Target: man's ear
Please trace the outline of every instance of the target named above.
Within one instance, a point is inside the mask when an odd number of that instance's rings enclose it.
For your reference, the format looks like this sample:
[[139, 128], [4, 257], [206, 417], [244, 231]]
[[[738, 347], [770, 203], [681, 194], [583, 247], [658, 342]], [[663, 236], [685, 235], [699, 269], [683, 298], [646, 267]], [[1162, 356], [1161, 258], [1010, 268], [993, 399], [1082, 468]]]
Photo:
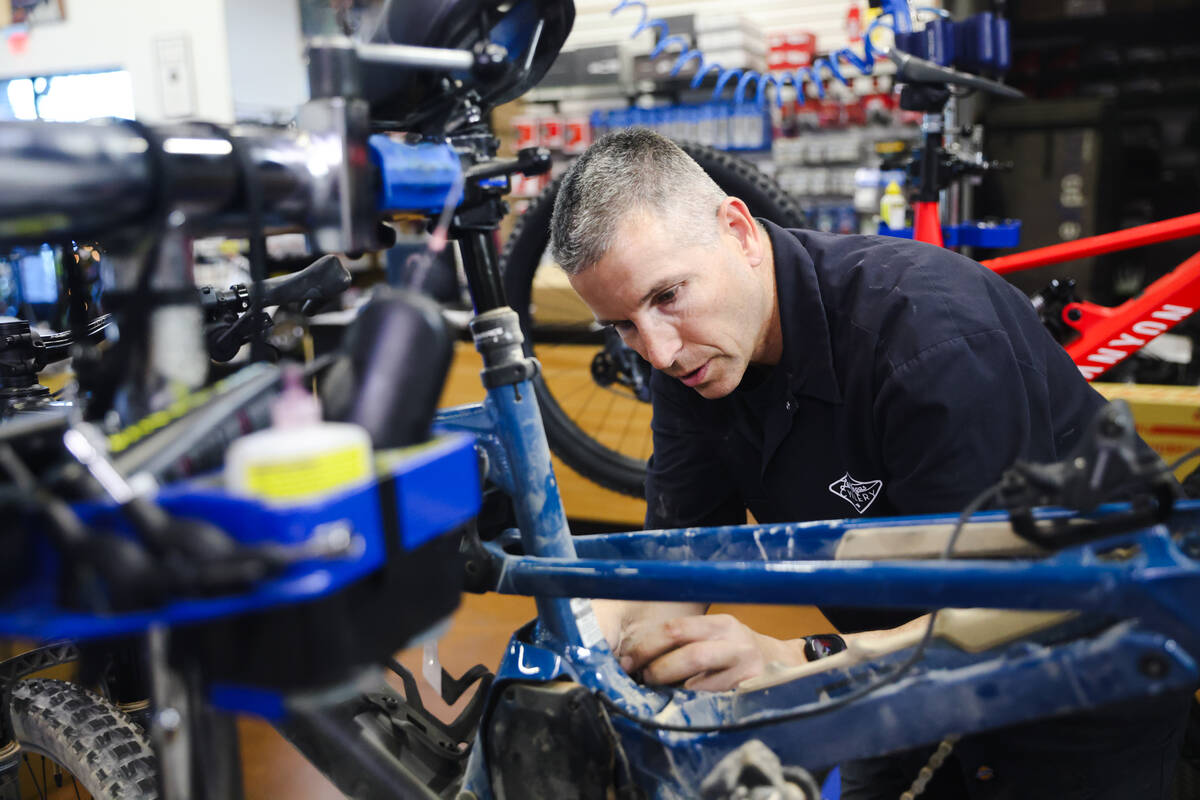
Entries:
[[756, 265], [762, 261], [765, 252], [762, 240], [762, 232], [745, 203], [737, 197], [725, 197], [718, 209], [718, 219], [722, 232], [731, 234], [737, 241], [741, 250], [751, 264]]

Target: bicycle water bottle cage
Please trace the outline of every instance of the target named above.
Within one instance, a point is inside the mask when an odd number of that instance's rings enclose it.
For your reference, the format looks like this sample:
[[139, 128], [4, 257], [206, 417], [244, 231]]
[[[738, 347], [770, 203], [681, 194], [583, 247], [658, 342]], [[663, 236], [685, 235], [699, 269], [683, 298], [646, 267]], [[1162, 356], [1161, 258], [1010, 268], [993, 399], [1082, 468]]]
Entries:
[[378, 125], [389, 129], [439, 134], [464, 98], [469, 97], [481, 113], [517, 97], [535, 85], [552, 65], [574, 22], [574, 3], [567, 0], [405, 0], [385, 4], [382, 18], [370, 39], [370, 44], [397, 44], [469, 50], [482, 54], [489, 45], [499, 45], [502, 61], [495, 69], [450, 73], [421, 71], [398, 78], [394, 70], [384, 65], [363, 65], [363, 91], [371, 106], [371, 115]]

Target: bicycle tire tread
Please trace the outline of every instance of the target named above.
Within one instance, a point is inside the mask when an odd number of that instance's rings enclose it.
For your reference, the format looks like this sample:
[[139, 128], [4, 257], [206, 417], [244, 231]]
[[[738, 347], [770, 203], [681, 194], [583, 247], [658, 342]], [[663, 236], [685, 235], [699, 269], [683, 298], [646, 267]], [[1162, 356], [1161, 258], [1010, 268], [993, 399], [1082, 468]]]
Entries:
[[71, 772], [94, 797], [116, 800], [156, 800], [159, 796], [156, 759], [144, 734], [108, 701], [75, 684], [53, 679], [35, 679], [17, 682], [13, 687], [11, 706], [13, 725], [19, 742], [43, 752]]

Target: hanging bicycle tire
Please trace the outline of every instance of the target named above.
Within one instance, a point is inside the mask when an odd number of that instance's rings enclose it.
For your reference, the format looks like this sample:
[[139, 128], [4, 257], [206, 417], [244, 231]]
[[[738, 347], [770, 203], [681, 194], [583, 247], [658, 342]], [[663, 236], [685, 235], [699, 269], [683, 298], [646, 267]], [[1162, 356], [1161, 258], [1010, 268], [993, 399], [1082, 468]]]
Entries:
[[[556, 178], [531, 204], [519, 219], [501, 254], [501, 263], [508, 302], [520, 315], [527, 353], [538, 356], [543, 370], [534, 382], [550, 446], [563, 462], [586, 478], [609, 489], [637, 497], [643, 496], [646, 462], [651, 450], [649, 398], [636, 371], [650, 368], [611, 336], [608, 341], [588, 310], [568, 287], [565, 276], [547, 255], [550, 219], [560, 183]], [[806, 218], [795, 202], [775, 181], [746, 160], [705, 145], [680, 142], [680, 146], [730, 195], [744, 200], [753, 215], [787, 227], [804, 227]], [[591, 358], [590, 369], [578, 369], [581, 351]]]
[[13, 683], [10, 708], [14, 731], [22, 750], [21, 781], [33, 783], [38, 797], [49, 797], [51, 789], [58, 791], [69, 782], [76, 793], [62, 796], [79, 796], [80, 788], [95, 798], [119, 798], [131, 800], [158, 800], [157, 760], [142, 730], [103, 698], [75, 684], [53, 679], [30, 679]]

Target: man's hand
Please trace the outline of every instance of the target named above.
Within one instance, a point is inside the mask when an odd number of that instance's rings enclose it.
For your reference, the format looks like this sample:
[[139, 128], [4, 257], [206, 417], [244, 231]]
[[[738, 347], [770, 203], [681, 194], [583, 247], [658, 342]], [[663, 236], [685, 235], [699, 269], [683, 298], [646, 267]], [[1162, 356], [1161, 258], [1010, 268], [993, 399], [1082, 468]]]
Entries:
[[618, 651], [628, 628], [636, 623], [660, 622], [679, 617], [704, 614], [707, 608], [706, 604], [687, 602], [653, 602], [600, 599], [593, 599], [591, 603], [598, 624], [614, 654]]
[[623, 669], [631, 675], [641, 672], [642, 682], [659, 685], [682, 684], [686, 689], [716, 691], [731, 689], [744, 680], [760, 675], [770, 666], [790, 666], [804, 663], [803, 640], [784, 641], [756, 633], [732, 616], [722, 614], [679, 617], [667, 620], [642, 618], [627, 623], [614, 650]]
[[[705, 605], [693, 603], [654, 603], [608, 600], [592, 600], [597, 620], [622, 668], [645, 683], [660, 685], [680, 684], [691, 690], [724, 691], [772, 669], [782, 669], [807, 663], [803, 651], [804, 639], [781, 640], [757, 633], [730, 615], [704, 615]], [[902, 631], [924, 629], [930, 618], [926, 615], [893, 629], [842, 635], [849, 645], [860, 644], [870, 646], [874, 641]]]

